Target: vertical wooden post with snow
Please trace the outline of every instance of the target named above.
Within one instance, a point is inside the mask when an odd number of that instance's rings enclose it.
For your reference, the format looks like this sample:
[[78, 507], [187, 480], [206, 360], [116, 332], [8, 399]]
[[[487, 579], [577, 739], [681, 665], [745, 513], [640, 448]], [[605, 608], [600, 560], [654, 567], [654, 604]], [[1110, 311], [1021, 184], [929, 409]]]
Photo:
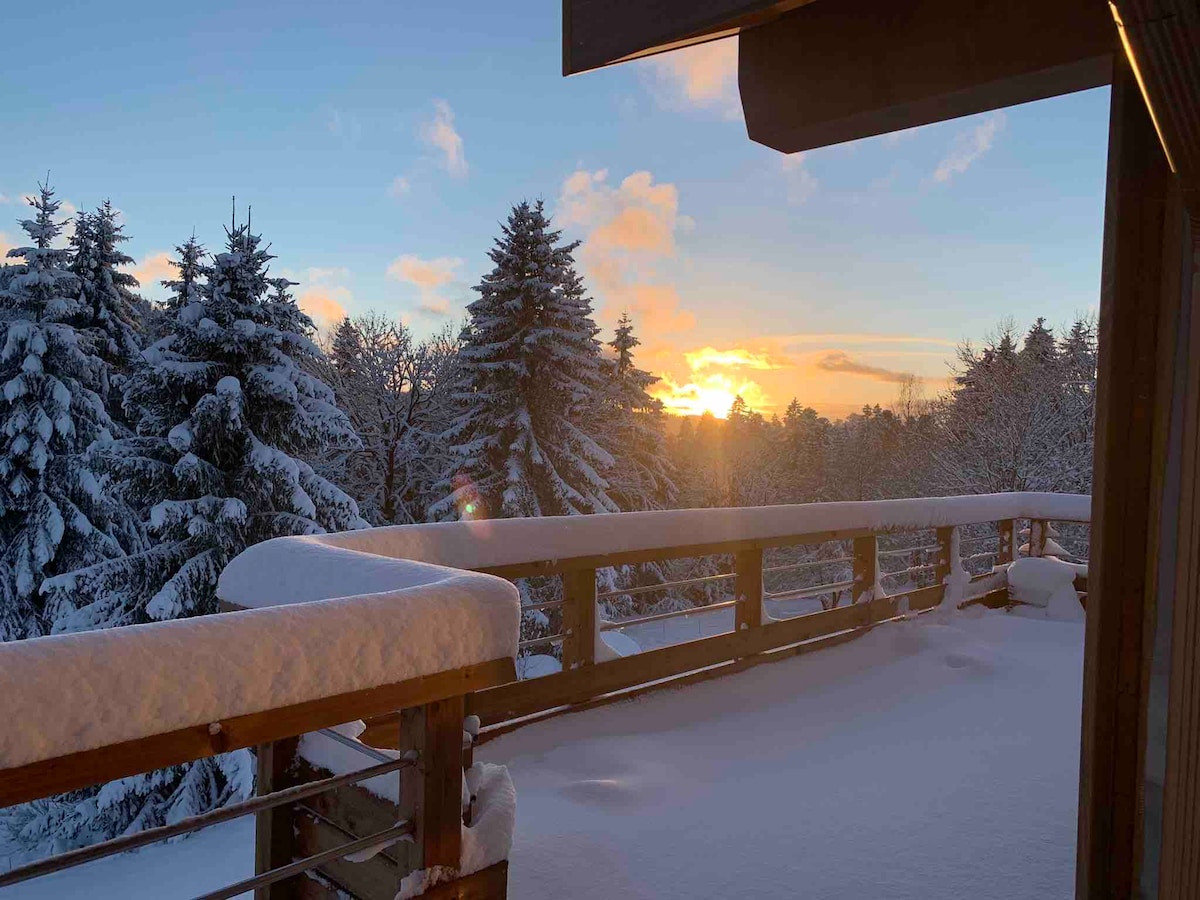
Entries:
[[464, 697], [458, 696], [404, 710], [401, 716], [399, 749], [418, 754], [416, 770], [404, 773], [401, 782], [399, 817], [413, 823], [415, 827], [411, 842], [400, 845], [407, 850], [407, 869], [416, 870], [444, 867], [457, 869], [460, 862], [462, 839], [462, 758]]
[[595, 647], [597, 639], [596, 582], [596, 571], [593, 567], [565, 572], [562, 576], [564, 641], [562, 666], [564, 671], [595, 663]]
[[855, 538], [853, 542], [852, 585], [852, 601], [856, 604], [874, 599], [874, 590], [878, 577], [877, 537], [871, 534], [870, 536]]
[[1040, 519], [1031, 519], [1030, 524], [1029, 556], [1039, 558], [1044, 556], [1048, 534], [1048, 521]]
[[737, 602], [735, 608], [735, 631], [757, 628], [763, 624], [763, 550], [753, 549], [735, 553], [735, 589]]
[[996, 565], [1010, 564], [1015, 560], [1016, 538], [1016, 520], [1011, 519], [997, 521], [998, 543], [998, 549], [995, 561]]
[[958, 561], [952, 558], [955, 551], [955, 527], [941, 527], [936, 530], [938, 548], [934, 571], [935, 583], [939, 585], [945, 585], [948, 579], [954, 570], [954, 563]]

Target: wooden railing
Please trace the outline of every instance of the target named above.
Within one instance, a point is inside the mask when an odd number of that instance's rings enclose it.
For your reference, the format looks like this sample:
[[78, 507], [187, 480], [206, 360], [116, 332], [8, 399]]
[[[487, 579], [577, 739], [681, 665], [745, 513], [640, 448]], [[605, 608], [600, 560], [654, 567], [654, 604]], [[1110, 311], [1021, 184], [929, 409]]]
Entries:
[[[279, 574], [247, 596], [222, 582], [226, 602], [251, 601], [265, 606], [310, 598], [317, 571], [326, 585], [343, 573], [346, 592], [377, 592], [403, 558], [439, 563], [513, 579], [560, 577], [562, 596], [539, 605], [558, 611], [560, 630], [525, 646], [561, 646], [561, 672], [519, 681], [511, 658], [212, 722], [0, 770], [0, 807], [244, 747], [258, 748], [258, 797], [183, 823], [54, 857], [0, 875], [0, 887], [245, 814], [257, 816], [256, 875], [203, 896], [217, 899], [253, 889], [257, 899], [320, 895], [318, 882], [296, 875], [314, 870], [343, 892], [361, 898], [391, 897], [405, 872], [458, 864], [461, 837], [463, 764], [470, 764], [471, 748], [462, 746], [464, 718], [477, 717], [483, 739], [541, 718], [650, 690], [728, 674], [857, 638], [885, 622], [933, 609], [953, 590], [956, 604], [1008, 605], [1004, 568], [1023, 550], [1036, 557], [1052, 547], [1052, 522], [1087, 523], [1089, 498], [1021, 494], [746, 510], [712, 510], [421, 526], [268, 542], [253, 548], [229, 566]], [[690, 616], [730, 615], [733, 621], [726, 632], [615, 658], [597, 657], [604, 633]], [[598, 592], [598, 572], [606, 567], [709, 556], [729, 561], [730, 571], [664, 583]], [[616, 596], [636, 596], [700, 585], [732, 584], [733, 597], [708, 606], [604, 621], [597, 603]], [[328, 739], [355, 745], [366, 768], [350, 773], [323, 771], [296, 754], [296, 736], [323, 731]], [[505, 864], [427, 892], [433, 898], [505, 896]], [[785, 575], [842, 566], [849, 577], [772, 591], [765, 584]], [[393, 806], [355, 787], [364, 780], [409, 769]], [[781, 606], [803, 597], [824, 597], [821, 611], [783, 617]], [[341, 862], [352, 853], [403, 838], [406, 842], [366, 863]], [[359, 718], [368, 725], [360, 740], [352, 742], [329, 728]], [[819, 559], [770, 559], [796, 546], [825, 554]], [[916, 584], [889, 590], [885, 583], [899, 578]], [[978, 570], [966, 583], [963, 564]]]
[[[195, 817], [57, 855], [0, 873], [1, 888], [245, 816], [256, 817], [255, 873], [198, 895], [206, 900], [220, 900], [252, 891], [257, 900], [354, 896], [371, 900], [391, 900], [408, 874], [440, 880], [425, 896], [502, 898], [506, 895], [506, 859], [459, 877], [464, 825], [464, 726], [467, 694], [514, 680], [517, 592], [497, 579], [410, 564], [389, 594], [288, 609], [279, 608], [0, 644], [0, 679], [11, 692], [0, 698], [7, 733], [0, 737], [0, 808], [247, 748], [257, 757], [257, 796]], [[297, 754], [298, 739], [307, 734], [351, 747], [351, 765], [322, 770]], [[387, 744], [400, 752], [384, 753], [332, 729], [350, 721], [385, 717], [396, 722]], [[51, 714], [28, 696], [50, 696], [58, 683], [75, 684], [76, 678], [90, 678], [85, 694], [96, 702]], [[390, 777], [395, 800], [389, 802], [363, 789]], [[469, 646], [454, 642], [463, 627], [477, 627], [481, 634]], [[421, 656], [419, 641], [429, 641], [449, 649]], [[371, 815], [356, 814], [369, 797]], [[508, 654], [486, 659], [488, 651]]]
[[[815, 504], [795, 510], [803, 523], [821, 520], [821, 507], [836, 508], [836, 519], [853, 522], [878, 518], [883, 524], [829, 530], [789, 531], [785, 508], [768, 508], [783, 527], [750, 538], [736, 536], [704, 543], [672, 544], [671, 514], [639, 514], [643, 523], [661, 515], [664, 525], [658, 547], [643, 542], [627, 549], [551, 558], [527, 541], [503, 541], [508, 522], [488, 522], [488, 547], [480, 555], [494, 559], [499, 553], [508, 557], [502, 564], [471, 566], [461, 544], [454, 544], [455, 564], [513, 580], [556, 575], [562, 579], [561, 598], [540, 604], [560, 611], [561, 628], [558, 632], [522, 642], [524, 650], [561, 645], [561, 671], [471, 693], [466, 712], [480, 717], [483, 741], [518, 725], [650, 690], [731, 673], [856, 638], [881, 623], [925, 611], [941, 604], [947, 581], [958, 562], [981, 561], [960, 604], [982, 604], [997, 608], [1011, 602], [1002, 568], [1021, 555], [1044, 556], [1053, 523], [1086, 525], [1090, 514], [1090, 498], [1075, 495], [1017, 494], [982, 498], [936, 498], [922, 501]], [[597, 574], [603, 567], [717, 555], [733, 560], [731, 572], [608, 592], [607, 596], [675, 589], [700, 582], [733, 583], [733, 598], [697, 608], [617, 620], [603, 621], [598, 612]], [[597, 660], [598, 639], [604, 633], [682, 617], [702, 617], [733, 608], [731, 631], [607, 660]], [[764, 591], [764, 577], [793, 566], [764, 564], [765, 555], [780, 548], [837, 545], [848, 549], [816, 563], [824, 566], [837, 561], [850, 567], [849, 578], [787, 593]], [[768, 604], [782, 593], [792, 598], [840, 591], [851, 594], [850, 603], [784, 619], [770, 614]], [[427, 561], [445, 561], [444, 552], [413, 533], [447, 526], [410, 526], [404, 548]], [[884, 573], [879, 561], [890, 556], [923, 554], [929, 563]], [[926, 574], [927, 585], [899, 590], [887, 590], [888, 575]], [[393, 720], [370, 721], [366, 738], [375, 742], [385, 742]], [[922, 538], [913, 547], [881, 548], [881, 540], [895, 541], [902, 536]], [[959, 539], [960, 531], [990, 529], [988, 534]], [[585, 517], [618, 525], [623, 516]], [[954, 559], [955, 548], [970, 544], [971, 552]], [[718, 518], [730, 510], [694, 510]], [[1086, 592], [1086, 577], [1077, 577], [1076, 590]], [[987, 515], [993, 508], [1007, 514], [995, 520]], [[988, 541], [994, 549], [979, 551], [980, 542]], [[606, 539], [595, 522], [598, 545]]]

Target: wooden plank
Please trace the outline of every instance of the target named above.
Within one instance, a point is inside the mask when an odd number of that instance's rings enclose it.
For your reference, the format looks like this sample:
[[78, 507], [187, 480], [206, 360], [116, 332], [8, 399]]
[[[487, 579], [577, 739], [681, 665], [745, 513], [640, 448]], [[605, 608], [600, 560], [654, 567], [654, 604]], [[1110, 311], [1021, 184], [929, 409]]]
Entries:
[[0, 808], [233, 750], [258, 745], [409, 706], [417, 706], [515, 680], [514, 660], [506, 657], [473, 666], [228, 719], [208, 726], [197, 726], [46, 760], [0, 771]]
[[421, 813], [419, 824], [423, 855], [423, 869], [438, 866], [458, 868], [461, 856], [462, 818], [462, 743], [464, 711], [464, 699], [461, 695], [436, 701], [424, 706], [425, 746], [419, 769], [424, 782]]
[[740, 631], [762, 627], [763, 621], [763, 551], [755, 549], [740, 552], [735, 555], [735, 588], [737, 604], [735, 608], [735, 630]]
[[597, 621], [596, 604], [596, 572], [594, 568], [585, 568], [564, 573], [562, 577], [564, 627], [566, 631], [563, 643], [563, 667], [568, 669], [595, 663], [595, 649]]
[[[397, 847], [397, 858], [402, 876], [424, 867], [423, 831], [420, 826], [424, 810], [425, 780], [420, 771], [420, 762], [414, 776], [401, 779], [397, 819], [412, 822], [417, 826], [408, 842]], [[422, 760], [427, 753], [427, 730], [425, 720], [426, 708], [422, 706], [401, 710], [398, 726], [397, 750], [415, 752]]]
[[[292, 862], [295, 857], [293, 810], [291, 806], [282, 806], [255, 814], [255, 874], [261, 874]], [[256, 756], [257, 771], [256, 794], [262, 796], [290, 786], [296, 782], [287, 775], [295, 759], [298, 742], [296, 738], [286, 738], [258, 746]], [[288, 900], [295, 895], [294, 886], [295, 879], [288, 880], [254, 890], [255, 900]]]
[[869, 529], [843, 529], [828, 531], [779, 535], [765, 538], [681, 545], [615, 553], [532, 561], [499, 566], [483, 567], [474, 570], [484, 573], [496, 575], [510, 580], [545, 575], [551, 575], [588, 568], [596, 569], [613, 566], [715, 555], [735, 554], [742, 551], [770, 549], [776, 547], [814, 545], [833, 541], [848, 540], [876, 533]]
[[806, 150], [1109, 84], [1117, 35], [1106, 4], [1095, 0], [842, 0], [808, 4], [741, 34], [738, 80], [750, 139], [786, 153]]
[[[325, 863], [317, 870], [320, 874], [356, 898], [372, 900], [394, 897], [398, 889], [398, 877], [395, 865], [379, 854], [362, 862], [353, 862], [342, 859]], [[326, 818], [301, 807], [295, 816], [296, 842], [299, 857], [309, 856], [332, 849], [362, 836], [341, 828]], [[292, 880], [307, 879], [303, 874]]]
[[954, 548], [954, 528], [938, 528], [936, 532], [938, 547], [937, 555], [935, 561], [934, 578], [936, 584], [943, 585], [952, 572], [954, 561], [952, 555]]
[[507, 896], [508, 861], [506, 860], [471, 875], [449, 882], [434, 886], [421, 895], [422, 900], [504, 900]]
[[1146, 617], [1154, 597], [1154, 485], [1163, 468], [1164, 444], [1154, 410], [1170, 403], [1163, 375], [1173, 369], [1173, 350], [1163, 343], [1175, 314], [1163, 290], [1164, 266], [1181, 265], [1163, 250], [1171, 179], [1170, 171], [1126, 58], [1120, 55], [1111, 97], [1109, 156], [1099, 334], [1100, 355], [1096, 414], [1094, 484], [1087, 606], [1076, 896], [1085, 898], [1137, 896], [1142, 852], [1141, 829], [1147, 650]]

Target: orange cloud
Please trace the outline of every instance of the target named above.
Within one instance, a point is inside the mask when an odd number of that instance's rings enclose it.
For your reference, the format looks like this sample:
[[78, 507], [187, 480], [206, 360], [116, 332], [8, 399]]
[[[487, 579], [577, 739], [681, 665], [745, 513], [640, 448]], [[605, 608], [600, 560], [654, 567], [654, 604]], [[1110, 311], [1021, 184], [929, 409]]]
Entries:
[[689, 46], [650, 58], [645, 65], [658, 89], [655, 94], [666, 107], [683, 105], [715, 109], [732, 118], [740, 117], [741, 110], [737, 79], [738, 69], [738, 42], [736, 37]]
[[420, 137], [425, 143], [440, 151], [442, 158], [442, 165], [452, 176], [461, 177], [467, 175], [468, 167], [465, 157], [463, 140], [454, 126], [454, 112], [445, 100], [438, 99], [434, 101], [435, 113], [433, 120], [421, 124]]
[[297, 305], [312, 318], [318, 329], [324, 331], [342, 320], [348, 314], [344, 302], [349, 301], [351, 294], [345, 287], [327, 287], [315, 286], [300, 293], [297, 298]]
[[166, 280], [172, 280], [177, 272], [170, 264], [171, 258], [169, 252], [161, 251], [146, 255], [132, 271], [133, 276], [137, 279], [143, 293], [156, 293], [161, 290], [161, 281]]
[[695, 316], [682, 308], [676, 286], [662, 279], [657, 270], [658, 264], [676, 256], [676, 233], [691, 226], [691, 220], [679, 213], [678, 189], [671, 183], [656, 183], [648, 170], [632, 173], [614, 187], [608, 183], [608, 170], [593, 171], [577, 170], [564, 181], [557, 211], [558, 224], [581, 227], [586, 237], [579, 255], [581, 266], [604, 303], [600, 314], [610, 319], [627, 310], [642, 330], [643, 340], [695, 327]]
[[767, 353], [758, 353], [740, 348], [721, 350], [708, 346], [695, 351], [685, 352], [684, 357], [692, 371], [699, 371], [712, 367], [747, 368], [761, 370], [769, 370], [783, 368], [785, 364], [772, 360]]
[[421, 298], [418, 307], [420, 311], [436, 315], [447, 315], [450, 310], [450, 301], [440, 294], [440, 288], [454, 281], [463, 260], [456, 258], [442, 257], [426, 260], [414, 255], [406, 254], [399, 257], [388, 266], [387, 276], [395, 280], [413, 285], [417, 288]]

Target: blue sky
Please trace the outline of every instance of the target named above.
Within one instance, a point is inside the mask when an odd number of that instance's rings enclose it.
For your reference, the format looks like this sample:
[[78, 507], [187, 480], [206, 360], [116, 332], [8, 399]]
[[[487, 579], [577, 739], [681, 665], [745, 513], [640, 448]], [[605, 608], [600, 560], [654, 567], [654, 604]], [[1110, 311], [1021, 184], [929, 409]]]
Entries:
[[280, 258], [274, 264], [301, 282], [301, 301], [318, 317], [376, 309], [400, 316], [422, 333], [459, 321], [500, 220], [519, 199], [542, 197], [570, 236], [586, 240], [579, 256], [604, 327], [629, 308], [645, 340], [643, 364], [668, 377], [663, 393], [677, 405], [719, 406], [733, 390], [771, 411], [795, 396], [831, 414], [894, 397], [897, 372], [915, 372], [937, 391], [956, 340], [981, 338], [1004, 316], [1023, 326], [1041, 314], [1057, 325], [1095, 307], [1098, 291], [1108, 95], [1099, 90], [786, 158], [748, 141], [737, 105], [732, 41], [564, 80], [560, 74], [560, 14], [558, 2], [160, 3], [22, 4], [7, 13], [0, 79], [6, 106], [0, 157], [0, 244], [15, 242], [21, 197], [49, 170], [60, 197], [83, 209], [110, 197], [125, 214], [132, 253], [147, 281], [163, 277], [161, 256], [193, 231], [216, 248], [234, 193]]

